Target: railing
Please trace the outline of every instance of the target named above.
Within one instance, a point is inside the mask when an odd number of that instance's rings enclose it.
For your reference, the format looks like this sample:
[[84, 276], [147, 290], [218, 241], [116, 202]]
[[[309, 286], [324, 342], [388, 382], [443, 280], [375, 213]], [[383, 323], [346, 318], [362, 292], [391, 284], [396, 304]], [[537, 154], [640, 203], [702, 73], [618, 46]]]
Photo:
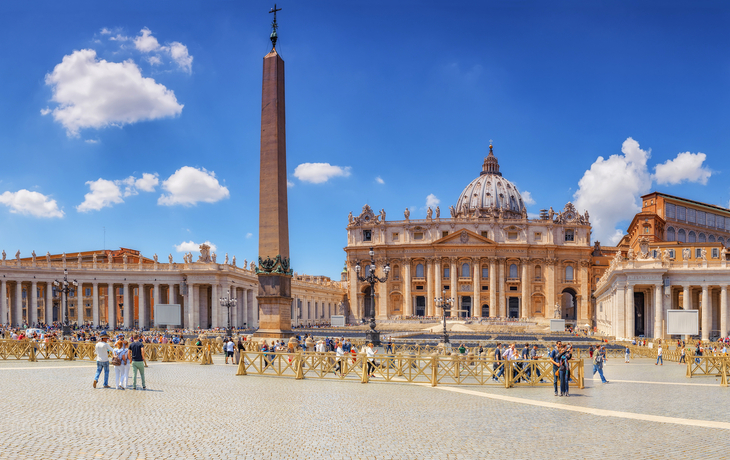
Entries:
[[[357, 381], [367, 383], [374, 378], [378, 381], [428, 384], [432, 386], [443, 385], [494, 385], [508, 388], [516, 386], [551, 386], [556, 378], [550, 360], [497, 360], [458, 355], [443, 356], [435, 355], [386, 355], [370, 359], [363, 353], [338, 357], [335, 353], [299, 352], [292, 353], [266, 352], [245, 352], [241, 354], [237, 375], [255, 374], [299, 379], [310, 378]], [[584, 363], [582, 359], [570, 360], [570, 371], [572, 378], [580, 388], [584, 388]]]
[[687, 371], [686, 375], [689, 379], [697, 375], [719, 376], [721, 379], [720, 386], [728, 386], [728, 377], [730, 374], [730, 358], [723, 356], [694, 356], [694, 357], [686, 359], [687, 365]]

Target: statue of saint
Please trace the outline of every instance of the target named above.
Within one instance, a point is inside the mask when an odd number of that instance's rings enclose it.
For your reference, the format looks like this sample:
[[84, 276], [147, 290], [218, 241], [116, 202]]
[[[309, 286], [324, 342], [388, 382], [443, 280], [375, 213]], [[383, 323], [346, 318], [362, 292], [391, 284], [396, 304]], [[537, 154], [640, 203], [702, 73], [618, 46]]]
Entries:
[[234, 266], [235, 268], [236, 264], [236, 257], [235, 254], [232, 258], [232, 266]]
[[383, 208], [382, 210], [381, 208], [380, 215], [381, 222], [385, 222], [386, 218], [386, 213]]
[[432, 219], [433, 213], [432, 208], [429, 206], [427, 210], [427, 219], [430, 220]]
[[225, 255], [225, 259], [224, 264], [227, 265], [229, 264], [229, 257], [227, 252]]
[[154, 263], [157, 264], [158, 262], [158, 255], [155, 253], [153, 257]]
[[170, 253], [168, 258], [169, 262], [169, 264], [173, 264], [173, 257], [171, 253]]
[[457, 214], [455, 209], [453, 205], [450, 205], [449, 208], [451, 217], [454, 218], [455, 218]]
[[561, 307], [559, 303], [556, 303], [554, 309], [554, 318], [557, 319], [561, 319], [562, 315], [561, 314]]
[[15, 257], [17, 258], [15, 259], [19, 261], [20, 259], [20, 252], [19, 249], [16, 253]]
[[348, 218], [349, 224], [352, 224], [353, 222], [353, 215], [351, 211], [350, 212]]
[[435, 218], [438, 219], [440, 218], [440, 208], [441, 207], [437, 206], [435, 212]]
[[409, 221], [410, 211], [407, 207], [404, 212], [405, 219]]
[[247, 259], [244, 259], [244, 261], [243, 268], [245, 269], [249, 268], [248, 267]]
[[215, 252], [214, 252], [213, 251], [211, 258], [211, 259], [213, 263], [218, 263], [216, 262], [217, 256]]
[[50, 265], [51, 259], [50, 252], [47, 252], [46, 256], [46, 260]]
[[32, 261], [34, 265], [36, 262], [36, 254], [34, 250], [32, 252]]

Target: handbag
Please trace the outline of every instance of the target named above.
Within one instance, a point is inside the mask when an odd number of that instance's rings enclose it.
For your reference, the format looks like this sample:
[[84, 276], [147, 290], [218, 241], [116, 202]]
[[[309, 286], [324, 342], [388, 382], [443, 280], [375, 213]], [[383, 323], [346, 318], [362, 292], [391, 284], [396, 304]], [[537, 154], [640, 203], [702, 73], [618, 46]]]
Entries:
[[121, 361], [119, 357], [118, 356], [114, 356], [111, 360], [111, 364], [115, 366], [119, 366], [121, 365]]

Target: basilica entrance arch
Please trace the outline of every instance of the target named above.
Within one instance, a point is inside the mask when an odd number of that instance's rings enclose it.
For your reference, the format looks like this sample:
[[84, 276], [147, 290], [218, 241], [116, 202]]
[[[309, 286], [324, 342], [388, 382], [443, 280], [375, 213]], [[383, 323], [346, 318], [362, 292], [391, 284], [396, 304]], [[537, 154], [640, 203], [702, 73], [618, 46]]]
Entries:
[[577, 319], [576, 298], [576, 292], [571, 288], [567, 288], [562, 291], [561, 308], [563, 319], [570, 321], [574, 321]]
[[638, 337], [638, 336], [645, 335], [645, 296], [644, 292], [634, 292], [634, 300], [635, 328], [634, 335]]

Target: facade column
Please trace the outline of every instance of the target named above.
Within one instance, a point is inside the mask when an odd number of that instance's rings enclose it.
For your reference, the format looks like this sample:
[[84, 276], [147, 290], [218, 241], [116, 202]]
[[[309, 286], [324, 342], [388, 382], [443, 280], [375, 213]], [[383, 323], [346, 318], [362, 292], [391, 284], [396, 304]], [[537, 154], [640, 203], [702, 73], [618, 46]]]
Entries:
[[100, 321], [99, 316], [100, 318], [99, 305], [99, 293], [98, 282], [94, 282], [92, 285], [92, 319], [94, 327], [98, 327]]
[[37, 298], [38, 298], [37, 293], [37, 282], [32, 280], [31, 284], [30, 293], [29, 291], [31, 302], [30, 300], [29, 313], [29, 324], [34, 327], [38, 322], [38, 318], [37, 311], [38, 307]]
[[709, 291], [709, 287], [706, 285], [702, 285], [701, 310], [701, 339], [704, 341], [708, 341], [710, 336], [710, 332], [712, 323], [712, 315], [710, 306]]
[[529, 286], [530, 283], [528, 271], [528, 259], [524, 257], [521, 261], [522, 268], [521, 291], [520, 314], [520, 318], [525, 318], [530, 317], [530, 309]]
[[[230, 298], [236, 300], [236, 305], [231, 307], [232, 309], [230, 314], [231, 319], [231, 323], [230, 323], [232, 327], [238, 327], [237, 318], [238, 320], [238, 311], [239, 303], [237, 297], [237, 291], [235, 286], [231, 285], [229, 286], [230, 294]], [[291, 311], [291, 306], [290, 309]], [[292, 316], [293, 319], [293, 315]]]
[[626, 316], [625, 321], [626, 327], [625, 334], [625, 338], [630, 339], [634, 337], [636, 328], [635, 321], [635, 314], [634, 291], [634, 287], [631, 283], [627, 286], [626, 303]]
[[722, 285], [720, 293], [720, 337], [728, 337], [728, 329], [727, 318], [728, 314], [727, 293], [727, 285]]
[[489, 259], [489, 301], [489, 317], [493, 318], [498, 316], [498, 309], [496, 291], [496, 269], [495, 258], [491, 257]]
[[186, 288], [184, 293], [181, 293], [183, 297], [185, 305], [185, 312], [186, 314], [185, 319], [186, 323], [185, 326], [190, 329], [193, 329], [195, 324], [194, 317], [194, 310], [192, 300], [192, 285], [187, 283], [185, 284]]
[[546, 293], [545, 310], [547, 318], [555, 318], [555, 306], [557, 302], [555, 294], [555, 266], [556, 260], [552, 258], [548, 258], [545, 265], [546, 273]]
[[139, 328], [143, 330], [148, 327], [147, 302], [148, 298], [146, 294], [145, 286], [142, 282], [138, 286], [138, 306]]
[[412, 285], [411, 274], [411, 258], [406, 258], [403, 263], [404, 269], [404, 315], [408, 317], [413, 315], [412, 300], [411, 289]]
[[663, 335], [662, 330], [663, 308], [663, 292], [662, 294], [663, 285], [659, 284], [654, 286], [654, 338], [662, 338]]
[[617, 289], [615, 296], [616, 302], [613, 309], [612, 314], [612, 329], [614, 337], [618, 339], [623, 331], [619, 327], [619, 323], [618, 319], [625, 310], [626, 293], [625, 286], [621, 285]]
[[109, 329], [112, 330], [116, 329], [117, 324], [116, 315], [116, 308], [115, 291], [113, 283], [108, 283], [107, 292], [107, 318]]
[[[683, 310], [688, 310], [692, 309], [692, 304], [691, 300], [690, 287], [689, 285], [684, 285], [683, 288], [683, 307], [682, 305]], [[690, 335], [686, 334], [685, 333], [684, 338], [685, 342], [689, 341], [690, 339]]]
[[0, 297], [0, 324], [9, 324], [8, 313], [8, 304], [7, 287], [7, 283], [4, 277], [0, 283], [0, 290], [1, 288]]
[[213, 328], [221, 327], [221, 310], [219, 290], [219, 286], [217, 281], [212, 284], [211, 305], [210, 304], [211, 312], [211, 320]]
[[587, 259], [579, 262], [580, 270], [580, 281], [581, 303], [580, 308], [576, 313], [576, 325], [580, 319], [584, 321], [592, 319], [589, 313], [590, 298], [589, 267], [590, 263]]
[[434, 293], [435, 284], [434, 267], [434, 263], [433, 259], [427, 259], [426, 262], [427, 292], [426, 303], [426, 311], [425, 315], [431, 317], [435, 316]]
[[499, 316], [505, 318], [507, 317], [506, 305], [505, 284], [505, 265], [506, 261], [503, 257], [498, 260], [499, 268], [498, 278], [499, 290]]
[[13, 321], [16, 326], [21, 326], [23, 321], [22, 312], [22, 282], [17, 280], [16, 285], [16, 294], [15, 309], [13, 317]]
[[161, 303], [161, 298], [160, 283], [158, 282], [153, 284], [153, 303], [150, 304], [149, 313], [146, 317], [150, 327], [154, 325], [152, 320], [153, 314], [153, 308], [157, 305]]
[[[388, 319], [388, 312], [387, 299], [388, 295], [387, 290], [387, 283], [377, 283], [378, 296], [377, 315], [377, 319]], [[320, 302], [321, 307], [325, 317], [329, 314], [326, 311], [324, 302]]]
[[451, 297], [453, 300], [452, 310], [449, 315], [452, 316], [458, 316], [453, 310], [459, 309], [458, 282], [458, 277], [457, 258], [453, 257], [450, 260], [450, 287]]
[[84, 322], [84, 299], [83, 301], [84, 293], [83, 282], [78, 280], [78, 286], [76, 292], [76, 302], [77, 324], [80, 328]]
[[133, 327], [134, 313], [134, 306], [132, 303], [132, 299], [129, 293], [129, 283], [123, 283], [123, 323], [126, 328], [130, 329]]
[[481, 316], [481, 297], [480, 293], [481, 285], [481, 266], [479, 256], [472, 259], [473, 272], [472, 275], [473, 283], [472, 308], [471, 317]]
[[[46, 297], [45, 306], [45, 321], [46, 325], [53, 324], [53, 295], [52, 282], [46, 282], [45, 293]], [[3, 281], [3, 286], [2, 288], [4, 297], [5, 293], [5, 284]], [[5, 316], [3, 316], [1, 322], [5, 322]]]

